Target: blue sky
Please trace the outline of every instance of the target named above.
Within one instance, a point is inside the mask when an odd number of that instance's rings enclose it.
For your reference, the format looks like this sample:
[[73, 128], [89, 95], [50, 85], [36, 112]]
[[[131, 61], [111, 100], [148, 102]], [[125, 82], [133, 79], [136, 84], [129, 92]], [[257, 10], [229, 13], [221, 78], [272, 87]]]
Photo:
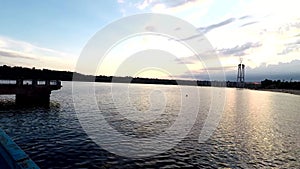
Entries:
[[48, 1], [30, 0], [28, 1], [1, 1], [0, 10], [1, 27], [0, 28], [1, 35], [14, 39], [28, 42], [35, 45], [70, 52], [74, 51], [78, 53], [89, 38], [97, 31], [106, 24], [122, 16], [118, 10], [118, 5], [116, 1], [94, 1], [72, 0], [66, 0], [62, 1], [56, 0]]
[[[73, 70], [81, 51], [92, 36], [102, 28], [123, 17], [144, 13], [162, 13], [180, 18], [194, 25], [199, 33], [203, 33], [210, 43], [219, 57], [222, 64], [221, 68], [213, 68], [216, 74], [224, 70], [229, 80], [234, 80], [236, 72], [236, 67], [241, 57], [247, 68], [248, 80], [258, 81], [264, 78], [280, 78], [300, 80], [299, 64], [300, 60], [300, 13], [298, 8], [300, 4], [297, 0], [274, 1], [268, 0], [263, 1], [255, 0], [234, 0], [228, 1], [206, 0], [105, 0], [66, 0], [62, 1], [56, 0], [43, 1], [33, 0], [24, 1], [8, 0], [0, 0], [0, 65], [20, 66], [66, 70]], [[182, 54], [177, 60], [187, 64], [190, 70], [195, 73], [197, 79], [206, 79], [205, 70], [197, 58]], [[113, 71], [109, 63], [123, 60], [127, 56], [112, 57], [112, 59], [100, 73], [113, 75]], [[176, 72], [175, 77], [190, 78], [183, 72]], [[140, 42], [138, 39], [130, 42], [129, 46]], [[144, 73], [143, 77], [150, 75], [155, 72]]]

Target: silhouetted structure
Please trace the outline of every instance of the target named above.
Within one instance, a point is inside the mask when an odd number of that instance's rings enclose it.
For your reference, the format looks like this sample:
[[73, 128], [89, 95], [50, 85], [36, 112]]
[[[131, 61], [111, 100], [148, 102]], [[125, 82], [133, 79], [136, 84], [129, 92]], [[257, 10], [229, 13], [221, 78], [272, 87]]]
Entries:
[[34, 79], [26, 80], [22, 79], [18, 79], [16, 80], [0, 80], [0, 94], [15, 94], [16, 96], [16, 103], [19, 104], [48, 104], [50, 100], [50, 95], [52, 90], [57, 90], [61, 88], [61, 82], [58, 80], [38, 80]]
[[261, 81], [261, 88], [264, 89], [289, 89], [300, 90], [300, 82], [295, 81], [293, 82], [294, 81], [289, 81], [273, 80], [273, 81], [268, 79], [264, 79], [266, 80]]
[[245, 66], [246, 65], [242, 64], [242, 59], [241, 62], [238, 66], [237, 82], [236, 87], [240, 88], [244, 88], [245, 86]]
[[[266, 89], [270, 88], [289, 89], [300, 89], [300, 82], [294, 81], [284, 81], [276, 80], [278, 81], [266, 80], [262, 81], [261, 83], [257, 82], [245, 82], [245, 65], [241, 63], [238, 66], [238, 72], [237, 81], [218, 81], [196, 80], [185, 80], [148, 78], [133, 77], [127, 76], [125, 77], [107, 76], [102, 75], [98, 76], [86, 75], [75, 72], [65, 71], [61, 71], [44, 69], [40, 69], [20, 67], [0, 66], [0, 79], [16, 80], [21, 79], [38, 79], [49, 80], [54, 79], [64, 81], [78, 81], [95, 82], [118, 83], [129, 83], [152, 84], [177, 85], [187, 85], [208, 86], [231, 87], [241, 87], [255, 89]], [[2, 87], [4, 86], [0, 85], [0, 91]]]

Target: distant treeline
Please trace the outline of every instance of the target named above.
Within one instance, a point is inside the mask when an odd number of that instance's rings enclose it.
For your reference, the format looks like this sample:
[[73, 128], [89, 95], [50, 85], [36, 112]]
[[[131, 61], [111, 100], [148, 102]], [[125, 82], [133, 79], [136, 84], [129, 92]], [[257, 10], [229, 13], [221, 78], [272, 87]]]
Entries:
[[12, 67], [4, 65], [5, 66], [0, 66], [0, 79], [31, 79], [52, 80], [73, 81], [104, 82], [127, 83], [138, 83], [153, 84], [182, 85], [191, 85], [208, 86], [215, 85], [224, 86], [224, 83], [218, 82], [202, 81], [180, 80], [160, 79], [152, 78], [126, 77], [104, 76], [102, 75], [98, 76], [86, 75], [75, 72], [65, 71], [60, 71], [45, 69], [26, 68], [22, 67]]
[[12, 67], [4, 65], [5, 66], [0, 66], [0, 79], [39, 79], [50, 80], [54, 80], [71, 81], [73, 76], [73, 72], [65, 71], [59, 71], [44, 69], [41, 70], [41, 69], [18, 67]]
[[266, 89], [293, 89], [300, 90], [300, 82], [286, 81], [276, 80], [272, 80], [274, 81], [267, 79], [263, 80], [265, 81], [261, 81], [261, 88]]
[[[151, 78], [129, 77], [102, 76], [98, 76], [86, 75], [75, 72], [65, 71], [61, 71], [45, 69], [41, 69], [18, 67], [12, 67], [4, 65], [5, 66], [0, 66], [0, 79], [25, 79], [50, 80], [73, 81], [77, 81], [100, 82], [104, 82], [127, 83], [132, 83], [155, 84], [178, 85], [188, 85], [209, 86], [232, 87], [236, 87], [238, 83], [229, 81], [225, 82], [219, 81], [207, 81], [177, 80], [163, 79]], [[260, 83], [245, 83], [245, 88], [253, 88], [257, 89], [261, 88], [265, 88], [272, 89], [270, 88], [289, 89], [300, 89], [300, 82], [274, 81], [266, 79]]]

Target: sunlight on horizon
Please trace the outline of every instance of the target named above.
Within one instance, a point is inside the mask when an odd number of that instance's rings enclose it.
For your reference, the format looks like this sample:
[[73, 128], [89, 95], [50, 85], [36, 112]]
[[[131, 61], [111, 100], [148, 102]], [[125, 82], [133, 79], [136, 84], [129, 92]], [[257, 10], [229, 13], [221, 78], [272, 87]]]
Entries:
[[[72, 2], [72, 6], [67, 2], [53, 2], [47, 6], [47, 11], [42, 10], [45, 4], [38, 2], [29, 5], [25, 2], [8, 1], [0, 6], [0, 17], [2, 24], [0, 31], [0, 65], [31, 67], [74, 71], [77, 60], [83, 48], [94, 34], [109, 24], [124, 17], [144, 13], [161, 13], [177, 17], [194, 25], [199, 33], [203, 33], [209, 41], [220, 59], [222, 66], [228, 75], [233, 76], [237, 73], [234, 68], [242, 57], [247, 70], [255, 70], [248, 73], [255, 79], [259, 75], [270, 76], [269, 68], [275, 66], [277, 71], [283, 75], [292, 74], [290, 78], [299, 79], [299, 69], [295, 69], [299, 60], [299, 45], [300, 17], [299, 2], [295, 0], [279, 1], [273, 1], [245, 0], [241, 1], [235, 0], [228, 2], [211, 0], [179, 1], [152, 1], [142, 0], [134, 2], [116, 0], [114, 1], [102, 1], [91, 3]], [[198, 62], [190, 62], [190, 53], [182, 48], [175, 47], [173, 43], [164, 39], [157, 39], [154, 44], [147, 36], [133, 41], [117, 48], [118, 52], [114, 51], [108, 54], [109, 62], [100, 71], [100, 75], [111, 75], [118, 65], [136, 51], [151, 48], [174, 52], [178, 58], [182, 58], [182, 62], [194, 72], [202, 72], [203, 66]], [[127, 25], [114, 31], [123, 31], [127, 29], [135, 29], [134, 25]], [[283, 67], [284, 63], [294, 68], [288, 71]], [[68, 10], [68, 15], [57, 12]], [[172, 29], [180, 31], [180, 26]], [[183, 71], [179, 76], [185, 76]], [[88, 72], [93, 75], [96, 72]]]

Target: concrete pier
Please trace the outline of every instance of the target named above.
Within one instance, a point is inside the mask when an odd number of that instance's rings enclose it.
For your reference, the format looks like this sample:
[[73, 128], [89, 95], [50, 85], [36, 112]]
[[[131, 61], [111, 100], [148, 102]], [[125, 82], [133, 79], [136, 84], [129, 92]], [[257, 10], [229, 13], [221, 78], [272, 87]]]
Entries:
[[28, 80], [22, 79], [19, 79], [15, 80], [0, 80], [0, 94], [12, 94], [16, 95], [16, 103], [19, 104], [48, 104], [50, 100], [50, 95], [52, 90], [58, 90], [62, 87], [61, 85], [61, 81], [57, 80], [40, 80], [32, 79]]

